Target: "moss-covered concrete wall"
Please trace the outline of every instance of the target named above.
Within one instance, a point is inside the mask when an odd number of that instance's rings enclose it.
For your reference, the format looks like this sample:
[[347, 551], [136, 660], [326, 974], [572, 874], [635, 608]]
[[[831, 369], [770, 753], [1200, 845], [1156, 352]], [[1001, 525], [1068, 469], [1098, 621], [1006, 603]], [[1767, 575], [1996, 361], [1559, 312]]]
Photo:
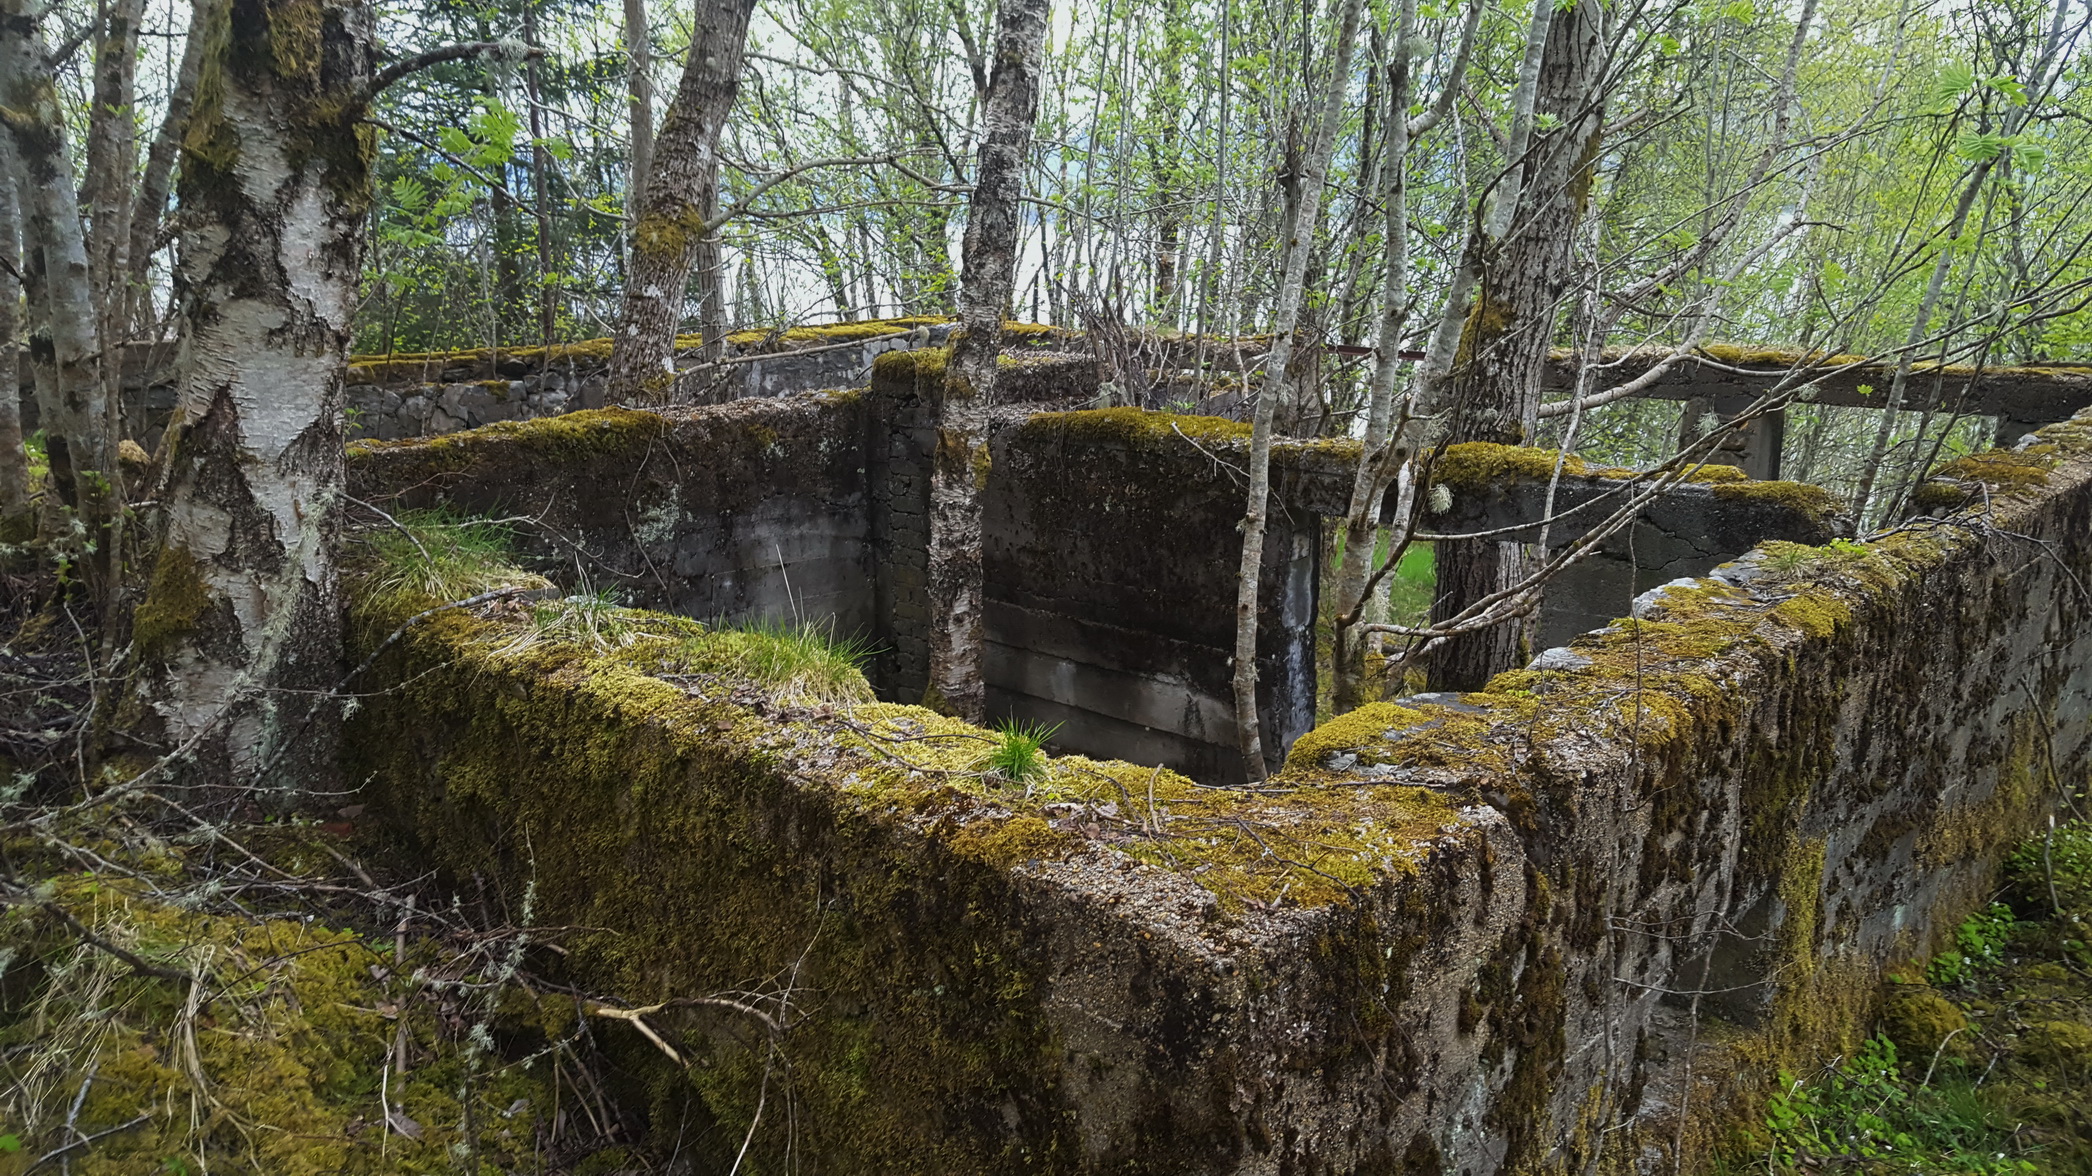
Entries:
[[[750, 683], [549, 643], [518, 652], [499, 606], [420, 623], [389, 653], [352, 725], [353, 768], [407, 851], [579, 935], [566, 941], [575, 982], [664, 1008], [654, 1022], [691, 1064], [679, 1068], [622, 1024], [603, 1025], [663, 1136], [733, 1150], [752, 1124], [763, 1164], [781, 1166], [786, 1150], [838, 1172], [1586, 1172], [1603, 1159], [1668, 1168], [1681, 1140], [1686, 1168], [1750, 1100], [1746, 1076], [1841, 1048], [1862, 1033], [1883, 974], [1938, 947], [1983, 893], [1996, 858], [2092, 769], [2092, 420], [2050, 428], [2041, 449], [1959, 465], [1921, 501], [1957, 515], [1866, 543], [1768, 544], [1711, 576], [1647, 593], [1623, 619], [1474, 694], [1372, 705], [1303, 736], [1269, 790], [1212, 789], [1153, 766], [1062, 759], [1022, 786], [985, 771], [994, 736], [910, 707], [781, 704]], [[1125, 430], [1196, 431], [1199, 422], [1086, 413], [1017, 425], [996, 442], [1003, 478], [1106, 486], [1153, 459]], [[791, 1009], [773, 1032], [713, 996]], [[1005, 586], [1100, 578], [1014, 564]], [[435, 450], [397, 459], [394, 474], [441, 478]], [[360, 614], [366, 649], [396, 622]]]
[[[945, 353], [931, 348], [886, 355], [868, 392], [754, 399], [658, 414], [608, 410], [475, 430], [417, 443], [359, 443], [352, 462], [356, 496], [384, 507], [445, 506], [462, 514], [515, 518], [539, 570], [638, 603], [695, 617], [782, 619], [826, 625], [875, 647], [867, 673], [883, 698], [920, 699], [931, 625], [925, 588], [928, 462], [937, 439], [926, 414]], [[987, 679], [993, 716], [1058, 726], [1057, 743], [1070, 750], [1167, 764], [1209, 783], [1240, 782], [1231, 690], [1235, 558], [1247, 427], [1224, 420], [1119, 409], [1035, 413], [1036, 403], [999, 409], [986, 494]], [[1652, 505], [1641, 522], [1549, 587], [1541, 629], [1549, 645], [1607, 620], [1641, 589], [1682, 574], [1699, 574], [1765, 538], [1823, 542], [1842, 532], [1834, 501], [1813, 486], [1747, 482], [1713, 467]], [[1281, 441], [1274, 456], [1275, 504], [1261, 595], [1260, 709], [1274, 757], [1312, 723], [1320, 518], [1343, 509], [1358, 446], [1350, 441]], [[1431, 524], [1446, 531], [1510, 527], [1542, 515], [1552, 454], [1498, 446], [1457, 446], [1440, 462], [1453, 507]], [[1574, 541], [1637, 486], [1630, 471], [1589, 469], [1571, 458], [1556, 493], [1552, 546]], [[1051, 357], [1007, 357], [1006, 372], [1042, 396], [1070, 376], [1067, 361]]]
[[[651, 1114], [655, 1143], [721, 1171], [747, 1137], [758, 1171], [784, 1170], [789, 1157], [838, 1173], [1275, 1172], [1309, 1164], [1385, 1171], [1432, 1148], [1416, 1115], [1392, 1138], [1380, 1113], [1397, 1090], [1424, 1093], [1440, 1110], [1478, 1061], [1456, 1032], [1460, 991], [1526, 901], [1507, 824], [1484, 810], [1467, 816], [1424, 789], [1285, 794], [1203, 789], [1178, 774], [1142, 765], [1060, 758], [1022, 786], [980, 770], [990, 735], [914, 707], [779, 704], [757, 683], [686, 671], [674, 640], [598, 652], [550, 641], [518, 646], [525, 610], [499, 603], [414, 624], [384, 656], [347, 739], [372, 824], [388, 828], [397, 852], [541, 924], [558, 926], [567, 980], [640, 1006], [681, 1065], [622, 1022], [595, 1023], [627, 1078], [611, 1095]], [[414, 604], [356, 610], [356, 649], [374, 648]]]
[[[1846, 407], [1880, 408], [1893, 379], [1898, 362], [1860, 355], [1808, 352], [1785, 348], [1709, 342], [1696, 349], [1708, 362], [1691, 360], [1671, 366], [1638, 395], [1651, 398], [1749, 401], [1801, 371], [1816, 377], [1801, 398]], [[1917, 363], [1906, 394], [1905, 407], [1995, 416], [2028, 428], [2060, 419], [2092, 403], [2092, 367], [2084, 364], [2044, 364], [2024, 366], [1977, 366]], [[1642, 377], [1670, 354], [1666, 347], [1608, 348], [1603, 355], [1609, 383]], [[1578, 382], [1577, 356], [1572, 351], [1555, 351], [1542, 371], [1549, 392], [1564, 395]]]
[[1526, 922], [1497, 946], [1463, 1016], [1499, 1065], [1487, 1101], [1514, 1170], [1571, 1170], [1602, 1143], [1668, 1171], [1681, 1141], [1687, 1170], [1728, 1123], [1755, 1113], [1751, 1081], [1856, 1044], [1888, 973], [1945, 945], [1960, 919], [1984, 901], [1998, 860], [2092, 770], [2092, 416], [2047, 428], [2033, 450], [1956, 464], [1926, 497], [1934, 510], [1977, 504], [1865, 543], [1767, 544], [1703, 580], [1681, 580], [1640, 597], [1633, 615], [1492, 681], [1487, 692], [1356, 712], [1302, 738], [1282, 779], [1301, 785], [1423, 784], [1498, 812], [1515, 828], [1536, 902]]
[[[1170, 765], [1206, 783], [1238, 783], [1245, 779], [1233, 717], [1232, 664], [1243, 489], [1229, 459], [1215, 460], [1210, 445], [1228, 448], [1247, 427], [1226, 421], [1115, 409], [1039, 414], [996, 434], [985, 524], [987, 631], [986, 671], [991, 712], [1062, 727], [1062, 744], [1078, 751]], [[1313, 722], [1320, 515], [1281, 503], [1271, 514], [1259, 598], [1259, 704], [1265, 740], [1276, 758]]]
[[382, 509], [443, 508], [462, 516], [508, 519], [529, 563], [561, 583], [701, 619], [822, 621], [842, 636], [871, 634], [877, 629], [862, 458], [863, 404], [857, 393], [822, 393], [659, 412], [606, 409], [482, 428], [426, 440], [358, 443], [350, 447], [350, 493]]

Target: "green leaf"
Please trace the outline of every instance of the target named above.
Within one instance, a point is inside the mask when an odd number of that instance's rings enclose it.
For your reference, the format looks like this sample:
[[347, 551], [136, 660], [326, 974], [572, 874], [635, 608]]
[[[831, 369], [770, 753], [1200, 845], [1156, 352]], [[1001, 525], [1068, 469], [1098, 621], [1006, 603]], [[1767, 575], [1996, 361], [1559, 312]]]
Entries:
[[391, 194], [394, 203], [402, 209], [411, 212], [419, 211], [426, 205], [429, 195], [427, 186], [413, 177], [402, 176], [395, 179], [391, 186]]
[[1721, 8], [1720, 13], [1725, 18], [1746, 24], [1755, 19], [1757, 12], [1755, 5], [1751, 0], [1732, 0]]
[[455, 155], [463, 155], [472, 150], [475, 145], [470, 137], [461, 129], [454, 127], [443, 127], [438, 135], [438, 142], [442, 149]]
[[1994, 76], [1985, 80], [1985, 85], [2004, 95], [2013, 105], [2024, 106], [2027, 101], [2025, 86], [2014, 76], [2007, 74]]
[[0, 1154], [9, 1154], [19, 1151], [23, 1145], [18, 1135], [8, 1134], [0, 1135]]
[[1955, 64], [1945, 67], [1934, 84], [1931, 96], [1931, 107], [1934, 113], [1943, 113], [1952, 109], [1960, 97], [1974, 87], [1976, 80], [1975, 71], [1964, 65]]
[[1957, 137], [1954, 150], [1956, 155], [1971, 162], [1982, 163], [1996, 159], [2011, 143], [2009, 137], [1987, 132], [1963, 131]]

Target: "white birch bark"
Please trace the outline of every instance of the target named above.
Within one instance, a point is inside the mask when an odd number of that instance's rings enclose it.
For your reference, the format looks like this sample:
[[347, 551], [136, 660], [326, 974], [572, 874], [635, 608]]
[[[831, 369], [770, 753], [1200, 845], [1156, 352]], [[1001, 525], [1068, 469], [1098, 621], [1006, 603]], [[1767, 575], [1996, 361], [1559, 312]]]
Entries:
[[962, 254], [961, 331], [954, 343], [936, 410], [937, 443], [931, 469], [927, 582], [932, 623], [925, 705], [979, 723], [986, 715], [981, 663], [984, 638], [981, 498], [989, 471], [987, 408], [995, 393], [1002, 327], [1014, 284], [1023, 181], [1038, 106], [1040, 66], [1048, 13], [1048, 0], [1003, 0], [998, 14], [994, 64], [983, 106], [984, 125]]
[[373, 10], [367, 0], [329, 0], [318, 23], [305, 0], [210, 0], [204, 78], [184, 143], [179, 195], [185, 224], [177, 270], [181, 323], [178, 406], [163, 448], [162, 542], [150, 585], [134, 617], [135, 677], [126, 718], [170, 749], [184, 747], [186, 771], [201, 782], [249, 785], [325, 781], [334, 768], [332, 715], [313, 723], [314, 694], [329, 689], [339, 671], [340, 631], [336, 559], [343, 477], [342, 384], [370, 193], [370, 131], [359, 122], [373, 78]]
[[40, 24], [41, 13], [24, 0], [0, 0], [0, 117], [12, 139], [15, 178], [23, 228], [23, 269], [34, 305], [30, 358], [36, 380], [40, 425], [45, 433], [53, 483], [63, 503], [77, 511], [97, 552], [95, 575], [107, 580], [105, 530], [112, 510], [108, 490], [114, 443], [105, 434], [108, 413], [98, 370], [101, 350], [91, 275], [61, 97], [46, 63], [49, 55]]
[[[22, 292], [17, 278], [22, 261], [16, 185], [0, 178], [0, 543], [19, 543], [32, 535], [34, 521], [29, 511], [27, 458], [20, 414], [20, 336], [19, 307]], [[10, 136], [0, 132], [0, 176], [17, 174], [18, 165], [14, 160]]]

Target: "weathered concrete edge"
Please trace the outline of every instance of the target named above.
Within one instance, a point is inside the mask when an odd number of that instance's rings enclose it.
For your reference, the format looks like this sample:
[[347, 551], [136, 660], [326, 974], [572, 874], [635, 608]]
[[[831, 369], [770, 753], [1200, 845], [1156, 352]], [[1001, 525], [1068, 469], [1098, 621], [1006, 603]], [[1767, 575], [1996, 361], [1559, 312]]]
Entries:
[[[1287, 860], [1328, 824], [1295, 797], [1223, 792], [1202, 798], [1187, 780], [1127, 765], [1080, 768], [1117, 774], [1118, 813], [1097, 830], [1100, 807], [1050, 826], [1020, 792], [982, 797], [928, 772], [887, 788], [865, 786], [891, 762], [848, 738], [869, 711], [839, 716], [768, 709], [730, 682], [689, 689], [556, 647], [504, 658], [494, 621], [453, 613], [415, 627], [382, 664], [350, 740], [373, 810], [422, 861], [532, 907], [539, 922], [592, 929], [566, 941], [578, 982], [647, 1002], [748, 987], [752, 978], [790, 973], [811, 1016], [785, 1036], [804, 1118], [798, 1143], [844, 1171], [982, 1171], [1022, 1163], [1053, 1171], [1268, 1172], [1313, 1156], [1382, 1146], [1351, 1105], [1374, 1096], [1354, 1063], [1397, 1042], [1452, 1036], [1454, 989], [1516, 906], [1516, 887], [1494, 898], [1483, 862], [1516, 855], [1503, 823], [1483, 808], [1454, 836], [1452, 809], [1430, 802], [1354, 887], [1365, 901], [1332, 909], [1287, 901], [1329, 881], [1337, 863]], [[693, 1080], [719, 1122], [751, 1122], [763, 1074], [730, 1017], [662, 1017], [705, 1062]], [[1148, 859], [1195, 852], [1201, 831], [1276, 843], [1279, 856], [1249, 855], [1262, 897], [1222, 904], [1188, 860], [1181, 873]], [[1452, 929], [1449, 934], [1381, 936], [1370, 910], [1402, 910]], [[911, 707], [878, 709], [953, 738], [983, 735]], [[1360, 812], [1396, 813], [1410, 789], [1380, 788], [1383, 805], [1343, 806], [1339, 826]], [[636, 1038], [628, 1057], [652, 1085], [669, 1079]], [[1135, 829], [1174, 827], [1145, 854]], [[368, 647], [390, 624], [373, 618], [358, 635]]]
[[[1685, 1143], [1687, 1167], [1703, 1160], [1727, 1117], [1747, 1113], [1754, 1082], [1782, 1064], [1854, 1042], [1888, 974], [1941, 948], [1963, 916], [1984, 900], [1998, 861], [2060, 801], [2055, 781], [2036, 779], [2034, 740], [2048, 743], [2049, 772], [2065, 783], [2091, 775], [2092, 646], [2083, 635], [2092, 495], [2092, 410], [2042, 430], [2034, 446], [1952, 463], [1929, 497], [1933, 506], [1980, 499], [1982, 504], [1868, 544], [1833, 544], [1809, 571], [1807, 549], [1772, 544], [1702, 580], [1670, 584], [1637, 600], [1634, 621], [1591, 634], [1454, 702], [1347, 716], [1301, 739], [1288, 775], [1336, 783], [1353, 774], [1480, 792], [1507, 815], [1550, 884], [1593, 889], [1609, 923], [1638, 915], [1675, 935], [1679, 948], [1614, 953], [1621, 976], [1583, 968], [1586, 993], [1617, 981], [1647, 992], [1639, 1011], [1556, 997], [1561, 1024], [1633, 1040], [1638, 1069], [1648, 1042], [1663, 1033], [1662, 997], [1707, 987], [1708, 971], [1756, 977], [1737, 1001], [1745, 1019], [1634, 1079], [1633, 1095], [1609, 1101], [1607, 1071], [1545, 1057], [1548, 1094], [1517, 1109], [1543, 1118], [1547, 1156], [1582, 1156], [1611, 1101], [1620, 1156], [1670, 1171], [1672, 1140]], [[1888, 661], [1910, 644], [1954, 643], [1954, 628], [1998, 629], [2000, 611], [1943, 606], [1903, 632], [1896, 615], [1931, 595], [1952, 605], [1999, 600], [2007, 591], [1989, 568], [2001, 561], [2047, 585], [2027, 592], [2015, 621], [2033, 643], [2051, 646], [2047, 660], [2018, 666], [1979, 648], [1996, 679], [2033, 680], [2024, 703], [1991, 708], [2006, 729], [1933, 735], [1992, 745], [1984, 756], [1928, 757], [1920, 739], [1902, 760], [1866, 750], [1870, 738], [1894, 744], [1904, 731], [1863, 729], [1883, 708], [1853, 705], [1852, 692], [1881, 688], [1850, 673], [1859, 649]], [[1833, 721], [1795, 731], [1795, 684], [1825, 666]], [[1995, 772], [1927, 796], [1909, 794], [1934, 757]], [[1714, 855], [1696, 853], [1690, 813], [1729, 828]], [[1717, 924], [1752, 915], [1761, 947], [1742, 949]], [[1630, 689], [1606, 693], [1623, 642], [1635, 645]], [[1448, 757], [1442, 727], [1457, 716], [1477, 755]], [[1637, 731], [1621, 732], [1619, 701], [1635, 699]], [[1575, 992], [1578, 968], [1556, 958], [1562, 991]], [[1909, 907], [1883, 877], [1919, 882]], [[1682, 879], [1710, 866], [1720, 885], [1687, 886]], [[1910, 712], [1939, 719], [1944, 706], [1910, 700]], [[1778, 771], [1749, 797], [1750, 771]], [[1636, 815], [1670, 808], [1672, 825]], [[1967, 690], [1968, 683], [1934, 680], [1934, 690]], [[1687, 1083], [1684, 1058], [1699, 1062]]]

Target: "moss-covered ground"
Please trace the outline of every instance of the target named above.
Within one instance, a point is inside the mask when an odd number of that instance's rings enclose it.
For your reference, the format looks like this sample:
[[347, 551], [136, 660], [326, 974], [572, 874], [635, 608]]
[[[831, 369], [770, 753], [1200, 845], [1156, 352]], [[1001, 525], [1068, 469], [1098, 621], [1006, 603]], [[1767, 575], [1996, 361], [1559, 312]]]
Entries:
[[[103, 861], [99, 869], [67, 868], [43, 847], [17, 839], [7, 847], [14, 868], [40, 877], [0, 913], [0, 1052], [7, 1074], [0, 1100], [0, 1174], [66, 1169], [84, 1176], [218, 1172], [303, 1176], [339, 1173], [493, 1173], [573, 1170], [552, 1140], [574, 1105], [562, 1109], [554, 1073], [581, 1044], [572, 1000], [521, 983], [504, 955], [425, 935], [385, 935], [314, 903], [340, 884], [315, 867], [307, 878], [294, 863], [333, 865], [320, 852], [269, 854], [293, 867], [263, 882], [206, 891], [185, 866], [209, 853], [210, 842], [148, 846], [137, 836], [74, 840]], [[295, 837], [331, 838], [315, 824], [265, 831], [279, 850]], [[617, 1167], [623, 1149], [593, 1162]]]
[[1758, 1119], [1736, 1135], [1717, 1169], [1724, 1174], [1846, 1172], [1951, 1176], [1969, 1173], [2092, 1173], [2092, 914], [2092, 823], [2078, 819], [2023, 844], [2006, 863], [1994, 903], [1962, 924], [1952, 949], [1891, 979], [1874, 1033], [1860, 1048], [1809, 1074], [1784, 1073]]

